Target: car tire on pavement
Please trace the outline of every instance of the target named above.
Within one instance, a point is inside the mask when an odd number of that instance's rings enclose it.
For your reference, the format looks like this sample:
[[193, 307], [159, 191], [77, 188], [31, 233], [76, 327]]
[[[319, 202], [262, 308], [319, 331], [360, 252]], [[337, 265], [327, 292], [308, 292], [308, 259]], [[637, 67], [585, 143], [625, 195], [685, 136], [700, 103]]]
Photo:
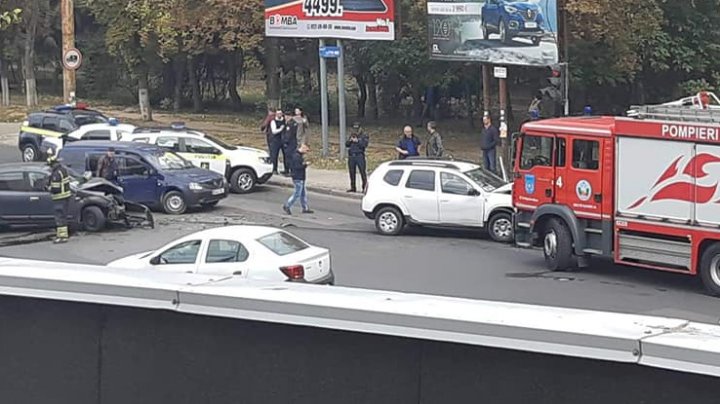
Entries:
[[486, 23], [483, 21], [481, 24], [481, 29], [483, 37], [483, 40], [489, 40], [489, 34], [490, 36], [489, 30]]
[[720, 243], [715, 243], [706, 248], [702, 255], [700, 262], [700, 277], [705, 288], [708, 293], [713, 296], [720, 296]]
[[99, 207], [95, 206], [86, 206], [82, 211], [81, 215], [82, 225], [85, 230], [89, 232], [97, 232], [101, 231], [105, 228], [106, 224], [106, 217], [103, 211]]
[[231, 181], [231, 190], [236, 193], [243, 194], [251, 192], [255, 186], [256, 182], [256, 175], [251, 169], [247, 168], [242, 168], [235, 170], [231, 176], [230, 183]]
[[543, 251], [547, 268], [552, 271], [565, 271], [573, 269], [573, 253], [572, 249], [573, 241], [572, 236], [567, 226], [560, 219], [550, 219], [543, 235]]
[[388, 206], [380, 209], [375, 216], [375, 225], [377, 230], [381, 235], [390, 236], [394, 236], [400, 234], [405, 224], [403, 215], [397, 208]]
[[492, 240], [502, 243], [511, 243], [514, 239], [513, 222], [511, 214], [507, 212], [499, 212], [492, 215], [487, 225], [487, 231]]
[[504, 20], [501, 20], [500, 24], [499, 25], [500, 37], [500, 41], [504, 44], [509, 44], [512, 42], [512, 38], [509, 36], [507, 24]]
[[183, 195], [177, 191], [170, 191], [163, 197], [162, 204], [163, 209], [167, 214], [178, 215], [185, 213], [187, 209], [187, 205]]
[[22, 158], [23, 162], [29, 162], [38, 161], [39, 156], [38, 149], [32, 144], [29, 143], [22, 146]]

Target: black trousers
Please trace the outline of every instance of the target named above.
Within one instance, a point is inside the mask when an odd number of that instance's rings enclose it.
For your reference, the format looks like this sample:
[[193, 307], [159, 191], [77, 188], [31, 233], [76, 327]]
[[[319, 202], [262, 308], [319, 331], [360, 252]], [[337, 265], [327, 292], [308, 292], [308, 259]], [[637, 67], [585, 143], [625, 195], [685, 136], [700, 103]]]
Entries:
[[348, 166], [350, 178], [350, 189], [356, 192], [356, 171], [359, 171], [362, 181], [362, 189], [365, 190], [367, 183], [366, 160], [364, 153], [359, 155], [353, 155], [349, 156], [348, 162]]
[[65, 199], [57, 200], [53, 201], [54, 212], [56, 228], [56, 238], [69, 238], [69, 233], [67, 221], [68, 208], [70, 199], [66, 197]]
[[273, 166], [273, 171], [277, 173], [278, 167], [278, 162], [280, 151], [284, 149], [282, 147], [283, 145], [280, 136], [271, 136], [269, 141], [270, 143], [270, 156]]
[[284, 172], [289, 174], [290, 170], [289, 163], [290, 163], [289, 159], [293, 156], [294, 152], [298, 149], [297, 139], [291, 139], [284, 142], [282, 146], [283, 160]]

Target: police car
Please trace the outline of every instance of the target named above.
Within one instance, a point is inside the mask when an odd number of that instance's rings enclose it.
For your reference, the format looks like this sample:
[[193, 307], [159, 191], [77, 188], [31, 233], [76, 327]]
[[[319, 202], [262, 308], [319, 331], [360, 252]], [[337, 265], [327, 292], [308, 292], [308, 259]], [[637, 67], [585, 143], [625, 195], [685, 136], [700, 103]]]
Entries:
[[70, 142], [82, 140], [94, 140], [121, 141], [123, 136], [133, 133], [136, 128], [134, 125], [126, 124], [120, 124], [116, 118], [109, 118], [108, 123], [97, 123], [84, 125], [71, 132], [58, 137], [47, 137], [43, 139], [40, 151], [42, 155], [47, 155], [50, 150], [55, 156], [62, 149], [64, 145]]
[[132, 141], [143, 142], [156, 145], [175, 152], [199, 167], [208, 169], [224, 175], [230, 183], [231, 190], [236, 193], [247, 193], [253, 190], [257, 185], [266, 183], [272, 176], [273, 167], [267, 152], [259, 149], [230, 145], [214, 137], [203, 132], [186, 128], [183, 123], [174, 123], [168, 128], [138, 128], [131, 134], [123, 135], [123, 141]]
[[100, 112], [89, 109], [82, 102], [75, 105], [60, 105], [44, 111], [31, 113], [21, 126], [18, 139], [18, 145], [22, 155], [22, 160], [26, 162], [44, 160], [46, 156], [41, 151], [43, 140], [51, 138], [58, 138], [87, 124], [108, 123], [108, 118]]

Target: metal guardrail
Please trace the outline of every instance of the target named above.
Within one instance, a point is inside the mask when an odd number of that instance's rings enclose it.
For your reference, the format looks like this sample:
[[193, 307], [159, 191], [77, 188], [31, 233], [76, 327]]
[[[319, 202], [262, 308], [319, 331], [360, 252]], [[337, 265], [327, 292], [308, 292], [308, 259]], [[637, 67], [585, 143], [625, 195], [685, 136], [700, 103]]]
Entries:
[[720, 376], [720, 326], [695, 323], [680, 319], [623, 314], [381, 291], [311, 285], [267, 283], [228, 277], [109, 269], [104, 267], [0, 258], [0, 295], [5, 295], [164, 310], [199, 315], [229, 318], [457, 343], [530, 352], [635, 364], [684, 372]]

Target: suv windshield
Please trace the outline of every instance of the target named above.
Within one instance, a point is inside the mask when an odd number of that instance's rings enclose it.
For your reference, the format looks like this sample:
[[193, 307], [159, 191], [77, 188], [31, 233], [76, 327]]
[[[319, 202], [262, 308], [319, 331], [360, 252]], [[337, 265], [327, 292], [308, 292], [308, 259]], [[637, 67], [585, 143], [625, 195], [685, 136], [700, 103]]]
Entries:
[[151, 155], [147, 157], [148, 162], [150, 162], [153, 166], [162, 170], [180, 170], [184, 169], [193, 168], [194, 166], [192, 163], [184, 159], [178, 155], [174, 153], [167, 151], [163, 151]]
[[491, 172], [486, 170], [483, 168], [478, 168], [463, 173], [483, 188], [485, 191], [489, 192], [493, 191], [498, 188], [506, 185], [506, 182]]
[[215, 143], [221, 147], [227, 150], [235, 150], [238, 148], [235, 146], [230, 145], [215, 137], [207, 134], [205, 134], [205, 138]]

